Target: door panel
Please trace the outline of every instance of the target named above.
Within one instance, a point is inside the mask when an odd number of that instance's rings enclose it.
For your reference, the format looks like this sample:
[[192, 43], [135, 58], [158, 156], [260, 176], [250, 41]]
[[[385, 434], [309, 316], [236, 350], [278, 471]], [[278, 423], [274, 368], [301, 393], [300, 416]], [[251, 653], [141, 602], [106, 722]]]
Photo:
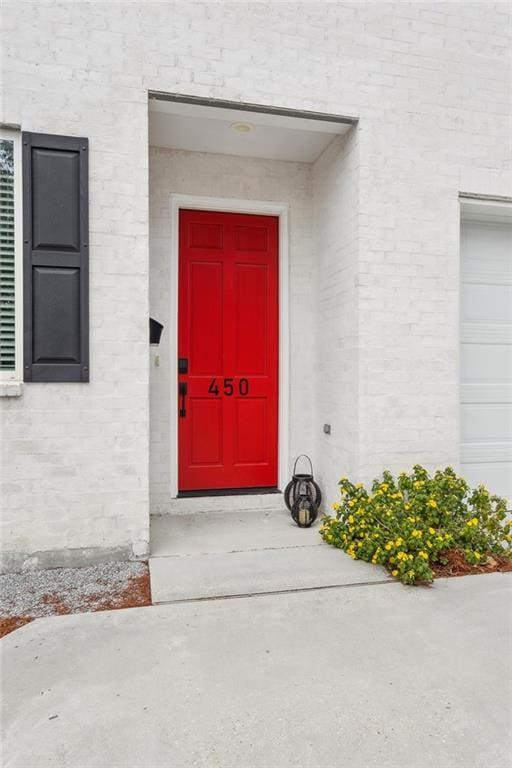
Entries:
[[190, 464], [198, 467], [216, 465], [221, 465], [223, 460], [222, 429], [222, 401], [208, 398], [190, 398], [188, 406], [188, 417], [190, 421]]
[[268, 249], [268, 230], [266, 227], [246, 226], [235, 226], [235, 240], [236, 248], [240, 250], [253, 251], [259, 251], [266, 252]]
[[257, 398], [245, 397], [236, 400], [235, 426], [235, 441], [236, 449], [234, 458], [236, 465], [249, 464], [264, 464], [268, 459], [269, 453], [267, 423], [267, 405], [266, 398]]
[[222, 370], [223, 350], [223, 302], [222, 298], [223, 286], [223, 262], [212, 263], [191, 260], [189, 266], [190, 297], [201, 297], [201, 300], [191, 300], [189, 304], [189, 369], [194, 375], [203, 374], [213, 374]]
[[188, 359], [188, 373], [179, 375], [180, 386], [187, 385], [186, 396], [179, 399], [179, 491], [260, 487], [273, 487], [277, 485], [278, 399], [278, 219], [274, 217], [214, 212], [181, 210], [180, 214], [179, 251], [179, 322], [178, 357]]
[[235, 294], [236, 298], [234, 330], [235, 336], [235, 373], [239, 375], [265, 375], [267, 368], [268, 336], [267, 322], [268, 316], [267, 300], [269, 291], [268, 264], [235, 264]]
[[191, 222], [189, 232], [189, 248], [214, 249], [222, 249], [223, 245], [223, 228], [221, 224], [210, 223], [206, 222]]

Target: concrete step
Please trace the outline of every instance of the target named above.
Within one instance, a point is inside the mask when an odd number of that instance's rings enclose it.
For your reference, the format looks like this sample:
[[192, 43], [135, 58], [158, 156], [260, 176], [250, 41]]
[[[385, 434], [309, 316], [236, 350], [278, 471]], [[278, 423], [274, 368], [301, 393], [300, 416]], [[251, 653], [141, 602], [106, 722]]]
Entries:
[[370, 583], [387, 580], [387, 574], [383, 569], [353, 560], [342, 552], [323, 544], [316, 546], [304, 546], [237, 552], [150, 558], [152, 603], [159, 603], [182, 600], [268, 593], [333, 586]]
[[344, 553], [323, 543], [318, 532], [319, 520], [311, 529], [300, 529], [292, 521], [289, 513], [281, 510], [248, 509], [235, 512], [207, 512], [200, 514], [163, 515], [151, 518], [152, 555], [149, 562], [153, 603], [182, 600], [254, 594], [374, 582], [388, 579], [383, 569], [353, 560]]
[[277, 510], [286, 510], [282, 492], [271, 493], [213, 496], [189, 497], [171, 499], [168, 504], [169, 514], [175, 515], [214, 512], [228, 512], [260, 509]]
[[290, 515], [286, 509], [248, 509], [241, 511], [218, 511], [212, 512], [151, 516], [151, 556], [156, 557], [193, 554], [209, 554], [259, 549], [320, 545], [321, 541], [318, 531], [319, 522], [309, 529], [301, 529], [292, 520]]

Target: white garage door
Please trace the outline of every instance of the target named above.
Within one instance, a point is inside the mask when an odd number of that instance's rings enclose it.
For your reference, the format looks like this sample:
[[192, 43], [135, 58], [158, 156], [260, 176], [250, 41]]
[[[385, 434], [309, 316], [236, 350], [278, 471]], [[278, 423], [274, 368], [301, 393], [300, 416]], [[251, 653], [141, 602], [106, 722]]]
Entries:
[[461, 472], [471, 485], [484, 484], [491, 491], [512, 500], [512, 225], [504, 221], [465, 221], [462, 226], [461, 239], [461, 415]]

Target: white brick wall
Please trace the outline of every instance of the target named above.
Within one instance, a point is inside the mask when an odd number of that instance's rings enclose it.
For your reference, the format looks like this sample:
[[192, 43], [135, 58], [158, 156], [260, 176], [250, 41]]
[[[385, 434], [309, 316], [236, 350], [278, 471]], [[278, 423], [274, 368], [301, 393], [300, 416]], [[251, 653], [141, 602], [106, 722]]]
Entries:
[[[342, 475], [353, 476], [359, 473], [359, 369], [358, 244], [358, 177], [359, 157], [357, 133], [353, 130], [348, 135], [335, 139], [313, 166], [313, 174], [316, 264], [315, 333], [314, 355], [316, 418], [314, 437], [317, 448], [317, 473], [327, 501], [336, 497], [337, 483]], [[322, 427], [326, 423], [331, 425], [331, 434], [323, 434]]]
[[[148, 261], [147, 89], [357, 115], [357, 157], [350, 152], [341, 162], [357, 179], [357, 248], [345, 243], [338, 253], [352, 262], [328, 297], [324, 276], [318, 276], [320, 317], [328, 318], [332, 337], [318, 347], [326, 353], [340, 351], [340, 402], [334, 377], [318, 407], [322, 422], [334, 411], [335, 422], [345, 435], [341, 443], [319, 441], [318, 449], [332, 479], [340, 462], [364, 478], [386, 466], [398, 467], [419, 460], [432, 464], [457, 461], [457, 379], [458, 191], [510, 195], [510, 167], [506, 165], [510, 109], [508, 64], [510, 7], [503, 3], [228, 3], [162, 2], [28, 3], [17, 0], [3, 5], [1, 120], [31, 130], [89, 136], [91, 144], [91, 385], [26, 385], [22, 397], [1, 400], [3, 549], [10, 552], [28, 553], [87, 548], [144, 551], [148, 537], [148, 469], [149, 407], [147, 329]], [[333, 244], [318, 257], [330, 268], [339, 246]], [[342, 208], [339, 221], [355, 227], [349, 208]], [[357, 399], [353, 410], [347, 398], [357, 382]], [[345, 353], [350, 359], [348, 379], [341, 374]], [[334, 306], [335, 291], [350, 303]], [[357, 307], [357, 325], [348, 306]]]

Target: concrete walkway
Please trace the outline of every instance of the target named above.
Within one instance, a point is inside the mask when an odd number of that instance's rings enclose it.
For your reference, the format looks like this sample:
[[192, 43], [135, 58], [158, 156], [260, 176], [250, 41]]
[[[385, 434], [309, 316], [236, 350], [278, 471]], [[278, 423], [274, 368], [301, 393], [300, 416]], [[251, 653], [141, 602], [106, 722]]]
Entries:
[[325, 544], [318, 533], [319, 521], [310, 529], [301, 529], [294, 524], [285, 508], [270, 509], [248, 509], [238, 512], [209, 512], [152, 517], [151, 530], [152, 554], [149, 562], [153, 603], [161, 603], [190, 599], [261, 594], [284, 591], [387, 581], [389, 577], [385, 569], [353, 560], [343, 552]]
[[395, 583], [337, 588], [296, 593], [185, 603], [111, 612], [42, 618], [2, 640], [3, 768], [269, 768], [395, 768], [499, 768], [510, 766], [511, 744], [510, 600], [512, 596], [512, 574], [494, 574], [439, 581], [431, 588], [407, 588]]

